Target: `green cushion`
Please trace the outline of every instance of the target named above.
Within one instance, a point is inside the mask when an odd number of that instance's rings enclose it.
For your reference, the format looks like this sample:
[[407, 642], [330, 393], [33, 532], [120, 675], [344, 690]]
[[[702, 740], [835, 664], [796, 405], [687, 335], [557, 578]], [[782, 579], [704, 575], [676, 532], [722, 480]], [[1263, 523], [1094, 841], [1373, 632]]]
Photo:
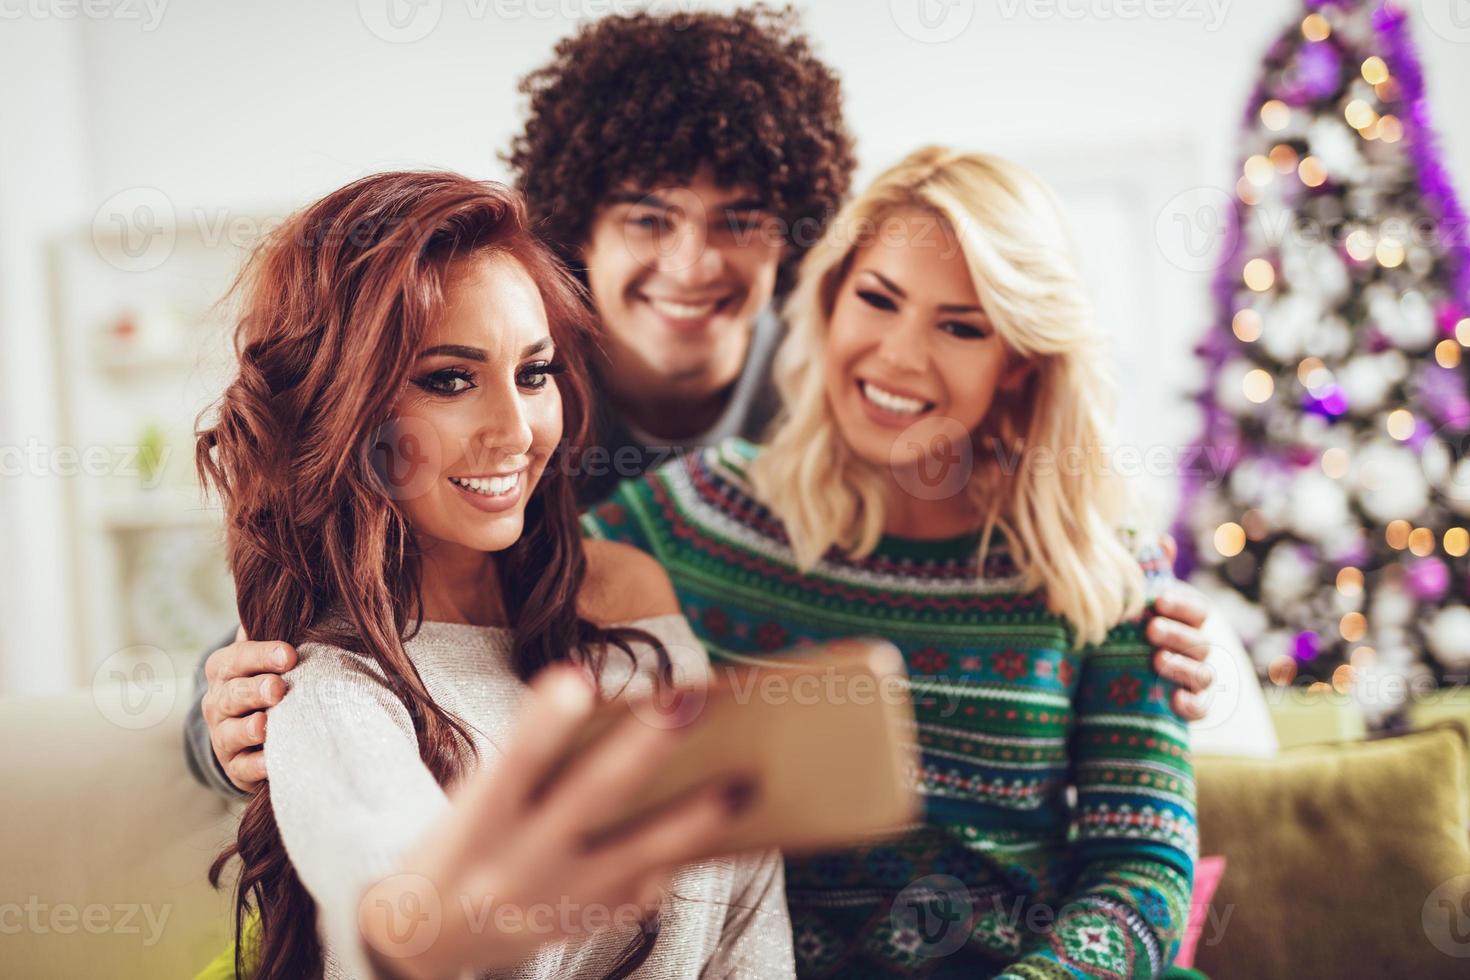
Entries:
[[1271, 759], [1196, 757], [1202, 855], [1224, 854], [1229, 860], [1198, 946], [1195, 967], [1211, 977], [1470, 977], [1470, 919], [1450, 922], [1451, 910], [1470, 910], [1470, 782], [1467, 778], [1467, 736], [1462, 728], [1446, 726], [1391, 738], [1298, 748]]

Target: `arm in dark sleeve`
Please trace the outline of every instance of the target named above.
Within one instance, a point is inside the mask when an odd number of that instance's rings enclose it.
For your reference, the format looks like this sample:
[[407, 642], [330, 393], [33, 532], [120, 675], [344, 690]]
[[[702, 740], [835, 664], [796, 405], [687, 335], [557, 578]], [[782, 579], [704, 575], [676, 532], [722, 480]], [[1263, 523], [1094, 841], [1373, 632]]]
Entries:
[[191, 706], [185, 723], [184, 734], [185, 757], [191, 775], [202, 785], [223, 795], [238, 798], [247, 795], [237, 788], [222, 769], [214, 752], [208, 727], [202, 713], [202, 700], [207, 690], [206, 663], [208, 656], [215, 651], [234, 642], [235, 636], [233, 630], [221, 643], [208, 649], [199, 659], [195, 674]]

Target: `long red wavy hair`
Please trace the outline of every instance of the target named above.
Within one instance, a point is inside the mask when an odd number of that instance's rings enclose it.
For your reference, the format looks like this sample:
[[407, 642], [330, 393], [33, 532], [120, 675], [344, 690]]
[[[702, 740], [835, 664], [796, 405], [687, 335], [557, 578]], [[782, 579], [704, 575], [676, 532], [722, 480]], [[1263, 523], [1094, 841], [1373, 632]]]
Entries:
[[[445, 283], [452, 263], [479, 252], [498, 249], [517, 258], [540, 288], [562, 373], [556, 380], [563, 401], [564, 433], [558, 456], [582, 444], [589, 427], [589, 382], [583, 355], [595, 338], [581, 289], [529, 230], [520, 198], [507, 187], [440, 172], [394, 172], [359, 179], [290, 217], [254, 252], [233, 291], [242, 303], [234, 341], [240, 370], [216, 407], [215, 420], [197, 433], [196, 463], [202, 482], [221, 497], [240, 620], [248, 636], [328, 644], [353, 651], [376, 665], [413, 720], [421, 758], [442, 786], [464, 774], [474, 749], [463, 724], [435, 703], [404, 649], [422, 619], [419, 550], [403, 512], [371, 463], [375, 446], [430, 328], [443, 315]], [[570, 470], [553, 457], [529, 500], [521, 539], [496, 557], [502, 597], [513, 633], [513, 669], [523, 679], [584, 649], [617, 648], [631, 656], [633, 640], [654, 646], [667, 677], [667, 654], [651, 635], [634, 629], [603, 629], [577, 615], [576, 601], [586, 570]], [[262, 980], [316, 975], [323, 968], [314, 904], [291, 866], [274, 819], [267, 782], [248, 800], [235, 842], [212, 863], [209, 880], [217, 886], [231, 857], [241, 861], [235, 896], [236, 974]], [[625, 976], [645, 960], [658, 934], [656, 918], [628, 948], [611, 976]], [[242, 930], [252, 904], [259, 913], [258, 954], [247, 964]]]

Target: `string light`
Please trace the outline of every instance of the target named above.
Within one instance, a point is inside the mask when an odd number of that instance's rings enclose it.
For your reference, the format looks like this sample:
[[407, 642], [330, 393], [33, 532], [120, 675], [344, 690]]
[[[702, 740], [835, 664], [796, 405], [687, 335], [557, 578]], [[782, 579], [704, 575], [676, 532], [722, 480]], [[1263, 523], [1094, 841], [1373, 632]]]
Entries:
[[1336, 587], [1341, 594], [1348, 597], [1355, 597], [1362, 594], [1364, 578], [1361, 570], [1353, 566], [1347, 566], [1340, 569], [1336, 578]]
[[1235, 314], [1232, 320], [1232, 329], [1236, 337], [1243, 342], [1250, 343], [1256, 341], [1262, 334], [1262, 320], [1259, 314], [1253, 309], [1242, 309]]
[[1266, 187], [1274, 177], [1275, 169], [1269, 158], [1263, 155], [1255, 154], [1246, 160], [1243, 167], [1245, 177], [1256, 187]]
[[1297, 368], [1298, 379], [1304, 387], [1313, 390], [1320, 388], [1331, 382], [1332, 378], [1331, 373], [1320, 359], [1314, 356], [1310, 356], [1302, 359]]
[[1268, 667], [1268, 677], [1275, 685], [1284, 687], [1290, 685], [1297, 675], [1297, 666], [1290, 657], [1282, 656], [1274, 659]]
[[1396, 80], [1391, 78], [1379, 83], [1374, 86], [1375, 95], [1384, 103], [1390, 103], [1398, 101], [1400, 96], [1400, 91]]
[[1389, 435], [1396, 440], [1404, 441], [1410, 438], [1413, 434], [1415, 426], [1415, 420], [1413, 414], [1407, 409], [1399, 408], [1389, 413], [1386, 422], [1386, 428]]
[[1453, 557], [1462, 557], [1470, 552], [1470, 531], [1458, 526], [1449, 529], [1444, 533], [1443, 544], [1445, 552]]
[[1272, 131], [1281, 131], [1289, 124], [1291, 115], [1289, 107], [1282, 100], [1270, 99], [1261, 106], [1260, 115], [1263, 124]]
[[1236, 186], [1236, 194], [1239, 200], [1248, 205], [1255, 205], [1260, 203], [1260, 197], [1255, 188], [1247, 178], [1243, 176], [1238, 179]]
[[1325, 474], [1334, 479], [1340, 479], [1348, 473], [1349, 467], [1349, 458], [1346, 450], [1336, 447], [1326, 449], [1321, 458], [1321, 466]]
[[1411, 553], [1419, 557], [1426, 557], [1434, 552], [1435, 544], [1435, 536], [1432, 530], [1426, 527], [1420, 527], [1413, 530], [1409, 536], [1409, 549]]
[[1350, 257], [1359, 262], [1366, 261], [1374, 255], [1374, 244], [1372, 234], [1365, 229], [1360, 228], [1350, 232], [1345, 241], [1345, 247]]
[[1377, 85], [1389, 79], [1389, 72], [1386, 64], [1381, 57], [1374, 55], [1364, 60], [1361, 66], [1361, 73], [1364, 80], [1373, 85]]
[[1276, 171], [1281, 174], [1292, 174], [1296, 169], [1299, 159], [1296, 152], [1291, 146], [1284, 144], [1278, 144], [1271, 149], [1268, 155], [1269, 160]]
[[1348, 642], [1356, 642], [1366, 635], [1367, 627], [1366, 617], [1362, 613], [1354, 611], [1346, 614], [1340, 619], [1339, 630], [1342, 638]]
[[1274, 381], [1271, 375], [1263, 369], [1256, 368], [1246, 373], [1242, 382], [1242, 388], [1245, 396], [1251, 403], [1260, 404], [1269, 400], [1274, 390]]
[[1385, 238], [1376, 245], [1375, 255], [1379, 264], [1386, 268], [1396, 268], [1404, 262], [1405, 252], [1404, 245], [1396, 239]]
[[1344, 110], [1344, 115], [1348, 123], [1355, 129], [1360, 130], [1373, 124], [1377, 119], [1377, 114], [1367, 102], [1361, 99], [1354, 99], [1348, 103]]
[[1214, 535], [1214, 545], [1216, 549], [1223, 557], [1230, 558], [1239, 554], [1244, 548], [1246, 541], [1246, 536], [1244, 530], [1238, 523], [1228, 522], [1218, 527]]
[[1389, 522], [1385, 530], [1385, 539], [1390, 548], [1397, 550], [1404, 550], [1407, 546], [1410, 533], [1412, 528], [1408, 521], [1400, 519]]
[[1458, 342], [1454, 340], [1446, 339], [1439, 342], [1434, 349], [1436, 362], [1443, 368], [1452, 369], [1458, 367], [1461, 361], [1461, 348]]
[[1458, 321], [1455, 328], [1455, 339], [1463, 346], [1470, 347], [1470, 317], [1466, 317]]
[[1396, 116], [1389, 114], [1381, 117], [1378, 123], [1378, 138], [1386, 143], [1395, 143], [1402, 139], [1403, 133], [1403, 127], [1401, 122]]
[[1355, 678], [1355, 668], [1349, 664], [1341, 664], [1334, 671], [1332, 677], [1332, 686], [1339, 694], [1346, 694], [1351, 691]]
[[1377, 656], [1376, 651], [1373, 647], [1364, 645], [1355, 648], [1350, 657], [1351, 662], [1356, 669], [1360, 670], [1365, 669], [1373, 664]]
[[1309, 155], [1303, 158], [1298, 167], [1298, 175], [1303, 184], [1310, 188], [1316, 188], [1325, 183], [1327, 176], [1325, 168], [1317, 158]]
[[1275, 269], [1268, 260], [1261, 258], [1255, 258], [1246, 263], [1243, 270], [1243, 281], [1248, 288], [1258, 292], [1263, 292], [1270, 289], [1275, 281]]
[[1308, 41], [1317, 42], [1326, 40], [1331, 34], [1331, 27], [1325, 17], [1318, 13], [1312, 13], [1303, 20], [1301, 26], [1302, 33]]

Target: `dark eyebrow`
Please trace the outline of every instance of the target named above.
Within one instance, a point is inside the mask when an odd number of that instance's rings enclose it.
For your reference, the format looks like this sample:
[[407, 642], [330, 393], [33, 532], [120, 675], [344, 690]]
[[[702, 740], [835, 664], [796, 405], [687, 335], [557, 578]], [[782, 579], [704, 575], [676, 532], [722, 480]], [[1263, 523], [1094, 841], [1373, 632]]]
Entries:
[[444, 356], [455, 357], [478, 362], [483, 362], [487, 360], [486, 352], [482, 349], [460, 345], [438, 345], [425, 350], [418, 354], [420, 358], [436, 356]]
[[[489, 358], [483, 349], [467, 346], [449, 344], [451, 345], [438, 345], [427, 349], [420, 353], [419, 357], [446, 356], [465, 359], [483, 363]], [[524, 359], [544, 351], [551, 346], [551, 337], [546, 337], [523, 348], [520, 357]]]
[[[957, 313], [974, 313], [984, 315], [984, 311], [982, 307], [974, 305], [956, 304], [943, 304], [938, 307], [940, 312]], [[862, 271], [876, 278], [888, 289], [902, 298], [907, 298], [907, 294], [895, 283], [883, 275], [871, 269], [863, 269]]]

